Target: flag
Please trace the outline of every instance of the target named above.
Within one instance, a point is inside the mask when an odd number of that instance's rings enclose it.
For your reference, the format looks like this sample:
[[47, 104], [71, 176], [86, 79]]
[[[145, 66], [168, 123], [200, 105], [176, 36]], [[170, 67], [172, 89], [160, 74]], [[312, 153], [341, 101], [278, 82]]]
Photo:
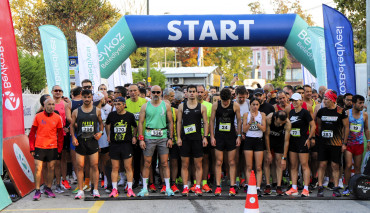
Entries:
[[121, 71], [122, 67], [120, 65], [116, 70], [108, 79], [108, 90], [110, 90], [114, 91], [114, 88], [117, 86], [122, 86], [125, 84], [122, 81], [121, 75]]
[[51, 25], [44, 25], [39, 27], [41, 38], [43, 50], [48, 88], [50, 91], [54, 85], [58, 85], [63, 89], [64, 95], [68, 97], [70, 93], [70, 86], [69, 63], [67, 41], [63, 33], [60, 29], [55, 26]]
[[317, 79], [317, 87], [322, 86], [328, 87], [327, 86], [327, 78], [326, 65], [325, 44], [324, 29], [321, 27], [308, 27], [308, 32], [311, 39], [311, 46], [314, 60]]
[[348, 93], [356, 94], [355, 69], [353, 42], [353, 33], [351, 24], [343, 14], [332, 8], [326, 5], [323, 5], [324, 26], [326, 57], [326, 63], [328, 83], [328, 88], [337, 91], [339, 96]]
[[94, 41], [89, 37], [88, 36], [78, 32], [76, 32], [77, 47], [79, 64], [79, 70], [76, 79], [85, 80], [83, 79], [88, 79], [92, 81], [93, 89], [94, 87], [94, 92], [98, 92], [98, 87], [101, 83], [100, 70], [99, 66], [98, 51], [97, 47]]
[[22, 96], [22, 89], [20, 72], [16, 44], [12, 19], [8, 0], [0, 0], [0, 27], [1, 25], [0, 34], [0, 55], [2, 87], [2, 97], [3, 121], [6, 125], [3, 126], [3, 138], [13, 137], [24, 133], [23, 103]]
[[133, 82], [132, 72], [131, 65], [131, 61], [128, 57], [125, 62], [121, 65], [121, 78], [123, 82], [123, 84], [127, 84], [128, 83], [132, 84]]
[[303, 84], [305, 85], [309, 85], [314, 89], [318, 90], [319, 87], [317, 82], [317, 78], [312, 75], [302, 64], [301, 67], [303, 75]]
[[198, 52], [198, 54], [197, 63], [198, 61], [197, 65], [199, 66], [203, 66], [203, 62], [202, 64], [203, 60], [203, 47], [199, 47]]

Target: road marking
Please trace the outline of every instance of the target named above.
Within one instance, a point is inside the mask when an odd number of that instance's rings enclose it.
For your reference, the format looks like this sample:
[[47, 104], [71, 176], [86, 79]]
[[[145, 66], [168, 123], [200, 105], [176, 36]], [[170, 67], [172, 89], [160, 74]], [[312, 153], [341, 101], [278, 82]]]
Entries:
[[55, 211], [72, 210], [86, 210], [91, 208], [51, 208], [49, 209], [16, 209], [2, 210], [5, 212], [10, 212], [27, 211]]
[[98, 213], [100, 209], [101, 208], [105, 201], [96, 201], [93, 206], [89, 209], [88, 213]]

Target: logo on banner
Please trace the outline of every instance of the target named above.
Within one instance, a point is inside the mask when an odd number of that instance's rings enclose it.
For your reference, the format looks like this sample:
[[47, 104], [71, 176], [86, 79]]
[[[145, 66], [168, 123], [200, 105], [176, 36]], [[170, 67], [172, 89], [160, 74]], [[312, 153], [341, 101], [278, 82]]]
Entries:
[[32, 182], [34, 182], [34, 178], [32, 170], [28, 163], [28, 162], [25, 156], [22, 151], [18, 145], [14, 143], [13, 146], [14, 152], [17, 160], [22, 170], [28, 179]]
[[13, 92], [9, 91], [5, 91], [3, 95], [4, 104], [5, 108], [11, 111], [17, 110], [20, 104], [20, 100], [19, 97], [16, 97]]

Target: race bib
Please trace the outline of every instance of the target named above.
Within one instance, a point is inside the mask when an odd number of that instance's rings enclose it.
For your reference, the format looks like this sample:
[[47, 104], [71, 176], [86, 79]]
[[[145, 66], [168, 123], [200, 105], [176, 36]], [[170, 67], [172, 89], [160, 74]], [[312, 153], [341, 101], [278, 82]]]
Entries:
[[300, 132], [300, 128], [292, 128], [290, 132], [290, 134], [294, 137], [300, 137], [301, 136]]
[[257, 126], [257, 122], [253, 122], [250, 126], [249, 130], [254, 131], [258, 131], [259, 129]]
[[220, 123], [219, 126], [219, 131], [230, 132], [231, 130], [231, 123]]
[[323, 130], [322, 133], [322, 137], [325, 138], [333, 138], [333, 131], [331, 130]]
[[156, 137], [162, 137], [163, 135], [163, 130], [159, 129], [155, 129], [157, 130], [151, 130], [150, 132], [151, 136]]
[[139, 112], [137, 113], [135, 113], [134, 116], [136, 121], [139, 121]]
[[184, 132], [186, 135], [189, 134], [196, 133], [196, 128], [195, 124], [191, 124], [191, 125], [184, 126]]
[[94, 126], [85, 126], [83, 127], [82, 128], [82, 132], [85, 133], [93, 133], [94, 131]]
[[351, 122], [350, 127], [350, 131], [355, 132], [360, 132], [362, 127], [362, 125], [360, 124], [352, 124]]
[[114, 133], [118, 134], [119, 133], [126, 133], [126, 126], [121, 126], [123, 127], [114, 127]]

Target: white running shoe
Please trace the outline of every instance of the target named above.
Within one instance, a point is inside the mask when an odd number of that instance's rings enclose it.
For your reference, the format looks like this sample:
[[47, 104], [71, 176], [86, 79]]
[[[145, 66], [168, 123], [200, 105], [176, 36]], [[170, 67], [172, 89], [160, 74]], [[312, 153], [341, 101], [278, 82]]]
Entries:
[[340, 177], [338, 187], [342, 189], [344, 189], [342, 177], [341, 179]]
[[329, 183], [329, 177], [326, 177], [324, 178], [323, 187], [327, 187]]

